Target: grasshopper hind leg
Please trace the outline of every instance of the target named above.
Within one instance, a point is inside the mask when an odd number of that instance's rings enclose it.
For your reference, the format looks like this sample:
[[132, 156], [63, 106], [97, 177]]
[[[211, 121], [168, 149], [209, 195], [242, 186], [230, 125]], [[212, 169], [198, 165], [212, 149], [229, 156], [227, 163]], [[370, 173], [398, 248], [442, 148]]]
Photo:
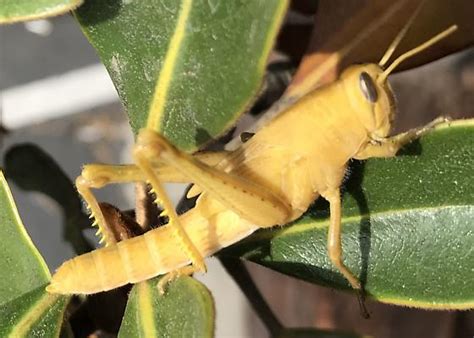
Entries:
[[168, 285], [170, 283], [182, 276], [187, 276], [191, 275], [196, 272], [198, 272], [198, 268], [194, 265], [190, 265], [192, 266], [185, 266], [176, 270], [170, 272], [163, 276], [158, 283], [157, 287], [161, 295], [165, 294], [166, 292], [166, 288]]
[[[168, 216], [169, 220], [167, 226], [171, 227], [174, 231], [175, 236], [179, 238], [183, 249], [191, 260], [192, 266], [185, 269], [180, 269], [175, 273], [179, 275], [186, 274], [191, 274], [198, 271], [206, 272], [206, 266], [203, 257], [189, 237], [182, 226], [174, 207], [165, 190], [159, 176], [153, 166], [154, 161], [162, 157], [163, 145], [158, 142], [154, 142], [154, 138], [155, 132], [147, 129], [141, 130], [136, 144], [133, 151], [134, 158], [137, 165], [142, 171], [156, 196], [155, 202], [164, 208], [162, 215]], [[175, 279], [173, 272], [171, 276], [162, 278], [163, 283], [160, 282], [160, 290], [164, 290], [163, 285], [169, 281]]]
[[90, 216], [93, 220], [92, 226], [97, 226], [98, 228], [96, 235], [101, 235], [100, 240], [101, 244], [104, 241], [106, 246], [116, 243], [113, 233], [107, 222], [105, 217], [101, 209], [97, 200], [91, 191], [91, 189], [94, 185], [94, 181], [90, 180], [85, 175], [81, 175], [76, 179], [75, 184], [78, 191], [86, 203], [87, 208], [90, 212]]
[[161, 135], [150, 129], [142, 129], [138, 136], [134, 151], [135, 162], [151, 185], [158, 198], [157, 203], [164, 208], [169, 219], [168, 226], [172, 227], [180, 240], [187, 255], [191, 260], [192, 266], [179, 269], [160, 281], [160, 288], [169, 281], [175, 279], [178, 275], [190, 274], [196, 271], [205, 271], [205, 264], [202, 256], [181, 226], [180, 221], [173, 206], [165, 193], [156, 170], [152, 167], [156, 161], [160, 161], [173, 168], [206, 192], [211, 197], [236, 214], [257, 226], [264, 227], [272, 226], [276, 224], [285, 224], [290, 214], [291, 208], [286, 201], [268, 189], [208, 164], [198, 158], [189, 155], [176, 148]]

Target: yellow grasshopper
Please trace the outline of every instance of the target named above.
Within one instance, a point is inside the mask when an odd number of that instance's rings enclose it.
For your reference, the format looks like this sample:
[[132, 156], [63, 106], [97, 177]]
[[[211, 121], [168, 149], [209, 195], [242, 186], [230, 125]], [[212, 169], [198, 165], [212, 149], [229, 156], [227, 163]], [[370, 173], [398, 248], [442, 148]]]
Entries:
[[[393, 92], [386, 78], [401, 62], [444, 38], [455, 30], [453, 26], [395, 59], [389, 66], [385, 66], [413, 20], [413, 16], [391, 44], [378, 64], [354, 65], [345, 70], [337, 81], [310, 93], [288, 108], [233, 152], [200, 153], [192, 156], [178, 150], [157, 132], [157, 117], [151, 114], [144, 129], [140, 130], [132, 152], [136, 165], [86, 165], [76, 181], [77, 189], [86, 202], [106, 241], [106, 246], [65, 262], [56, 272], [47, 288], [48, 292], [67, 294], [91, 294], [146, 280], [158, 275], [169, 274], [159, 282], [161, 290], [175, 276], [206, 270], [204, 258], [262, 228], [284, 225], [300, 217], [314, 200], [321, 196], [330, 203], [330, 222], [327, 246], [330, 260], [345, 277], [354, 289], [362, 288], [357, 277], [344, 265], [341, 244], [341, 203], [340, 188], [349, 159], [394, 156], [400, 147], [418, 137], [445, 119], [437, 119], [425, 127], [388, 137], [396, 110]], [[139, 236], [116, 243], [91, 189], [113, 183], [148, 182], [169, 219], [168, 224]], [[191, 182], [195, 184], [187, 196], [199, 196], [194, 208], [178, 216], [163, 187], [162, 182]]]

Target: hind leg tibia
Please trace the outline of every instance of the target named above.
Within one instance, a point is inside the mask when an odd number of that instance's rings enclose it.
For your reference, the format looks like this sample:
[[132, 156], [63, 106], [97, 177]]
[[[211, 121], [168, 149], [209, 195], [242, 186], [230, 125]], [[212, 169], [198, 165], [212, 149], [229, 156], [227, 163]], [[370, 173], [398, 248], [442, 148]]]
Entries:
[[165, 190], [159, 174], [153, 169], [153, 163], [160, 159], [167, 163], [166, 158], [163, 156], [165, 149], [162, 144], [154, 142], [149, 142], [149, 135], [158, 135], [154, 132], [143, 128], [139, 133], [136, 145], [134, 147], [133, 154], [136, 164], [142, 171], [156, 196], [155, 202], [164, 209], [162, 215], [168, 216], [169, 220], [166, 226], [171, 227], [174, 231], [174, 235], [179, 238], [182, 248], [190, 258], [193, 265], [197, 271], [206, 272], [206, 266], [203, 257], [189, 237], [184, 229], [172, 203]]
[[[84, 166], [80, 176], [76, 180], [76, 186], [78, 191], [84, 200], [91, 214], [91, 218], [94, 218], [93, 225], [98, 225], [98, 233], [102, 235], [101, 242], [104, 241], [107, 246], [116, 242], [107, 221], [102, 212], [96, 199], [91, 190], [92, 188], [96, 189], [111, 184], [135, 182], [142, 182], [146, 181], [146, 177], [142, 170], [137, 166], [132, 164], [128, 165], [89, 164]], [[161, 181], [177, 183], [187, 183], [189, 180], [173, 168], [159, 160], [152, 163], [152, 168]], [[196, 155], [199, 160], [212, 166], [220, 162], [227, 154], [227, 152], [204, 152]]]

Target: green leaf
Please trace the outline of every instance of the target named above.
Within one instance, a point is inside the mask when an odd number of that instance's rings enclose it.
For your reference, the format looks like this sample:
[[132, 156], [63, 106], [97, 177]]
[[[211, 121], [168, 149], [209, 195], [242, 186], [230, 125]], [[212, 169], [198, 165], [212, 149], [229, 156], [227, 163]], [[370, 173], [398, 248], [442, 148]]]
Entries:
[[82, 4], [83, 0], [2, 0], [0, 3], [0, 24], [5, 24], [40, 19], [63, 14], [76, 8]]
[[2, 276], [0, 283], [0, 337], [58, 337], [62, 324], [64, 311], [68, 301], [69, 297], [47, 294], [44, 287], [49, 283], [50, 276], [47, 266], [29, 237], [22, 223], [3, 173], [0, 170], [0, 239], [0, 269]]
[[165, 295], [160, 295], [157, 286], [159, 278], [137, 284], [132, 289], [118, 337], [202, 337], [213, 337], [214, 329], [214, 306], [212, 297], [208, 289], [202, 284], [193, 278], [185, 276], [179, 278], [168, 286]]
[[83, 212], [82, 203], [76, 189], [69, 178], [51, 156], [46, 153], [40, 148], [32, 144], [26, 143], [13, 146], [7, 152], [4, 159], [5, 174], [9, 181], [12, 181], [23, 190], [40, 192], [57, 202], [63, 213], [64, 239], [71, 244], [77, 253], [84, 253], [92, 250], [91, 246], [84, 237], [82, 230], [90, 226], [90, 220], [87, 214]]
[[89, 1], [76, 12], [76, 16], [86, 36], [97, 50], [111, 77], [125, 106], [135, 133], [147, 125], [161, 132], [173, 143], [184, 150], [192, 151], [205, 142], [223, 133], [250, 105], [259, 88], [269, 54], [287, 6], [287, 0], [271, 1], [257, 0], [223, 1], [184, 0], [180, 1], [155, 1], [151, 0], [127, 1], [108, 0], [104, 1]]
[[[355, 163], [343, 200], [343, 238], [344, 262], [362, 281], [369, 296], [387, 303], [434, 309], [465, 309], [474, 307], [474, 249], [474, 182], [473, 178], [474, 160], [474, 120], [462, 120], [451, 124], [451, 127], [442, 126], [404, 149], [400, 155], [391, 159], [372, 159], [362, 163]], [[328, 225], [328, 205], [319, 201], [306, 215], [289, 226], [259, 232], [221, 253], [228, 256], [239, 256], [292, 276], [315, 283], [343, 289], [350, 289], [348, 283], [329, 261], [326, 248]]]
[[12, 301], [0, 306], [0, 337], [59, 337], [60, 331], [62, 326], [64, 313], [69, 297], [48, 294], [45, 290], [45, 284], [38, 288], [17, 298]]
[[24, 227], [20, 218], [7, 183], [2, 172], [0, 172], [0, 270], [2, 274], [0, 281], [0, 305], [10, 301], [19, 296], [49, 281], [50, 275], [47, 266], [37, 250], [34, 246]]

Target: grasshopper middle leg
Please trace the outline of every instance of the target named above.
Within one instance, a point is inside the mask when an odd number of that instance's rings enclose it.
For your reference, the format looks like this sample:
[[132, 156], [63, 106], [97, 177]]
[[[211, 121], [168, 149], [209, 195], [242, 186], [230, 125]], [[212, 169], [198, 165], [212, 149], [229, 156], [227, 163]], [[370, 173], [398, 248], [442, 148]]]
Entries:
[[349, 282], [354, 289], [360, 290], [361, 286], [359, 281], [343, 262], [342, 256], [341, 233], [341, 197], [339, 188], [329, 190], [322, 195], [330, 204], [330, 222], [327, 245], [329, 257], [331, 261]]

